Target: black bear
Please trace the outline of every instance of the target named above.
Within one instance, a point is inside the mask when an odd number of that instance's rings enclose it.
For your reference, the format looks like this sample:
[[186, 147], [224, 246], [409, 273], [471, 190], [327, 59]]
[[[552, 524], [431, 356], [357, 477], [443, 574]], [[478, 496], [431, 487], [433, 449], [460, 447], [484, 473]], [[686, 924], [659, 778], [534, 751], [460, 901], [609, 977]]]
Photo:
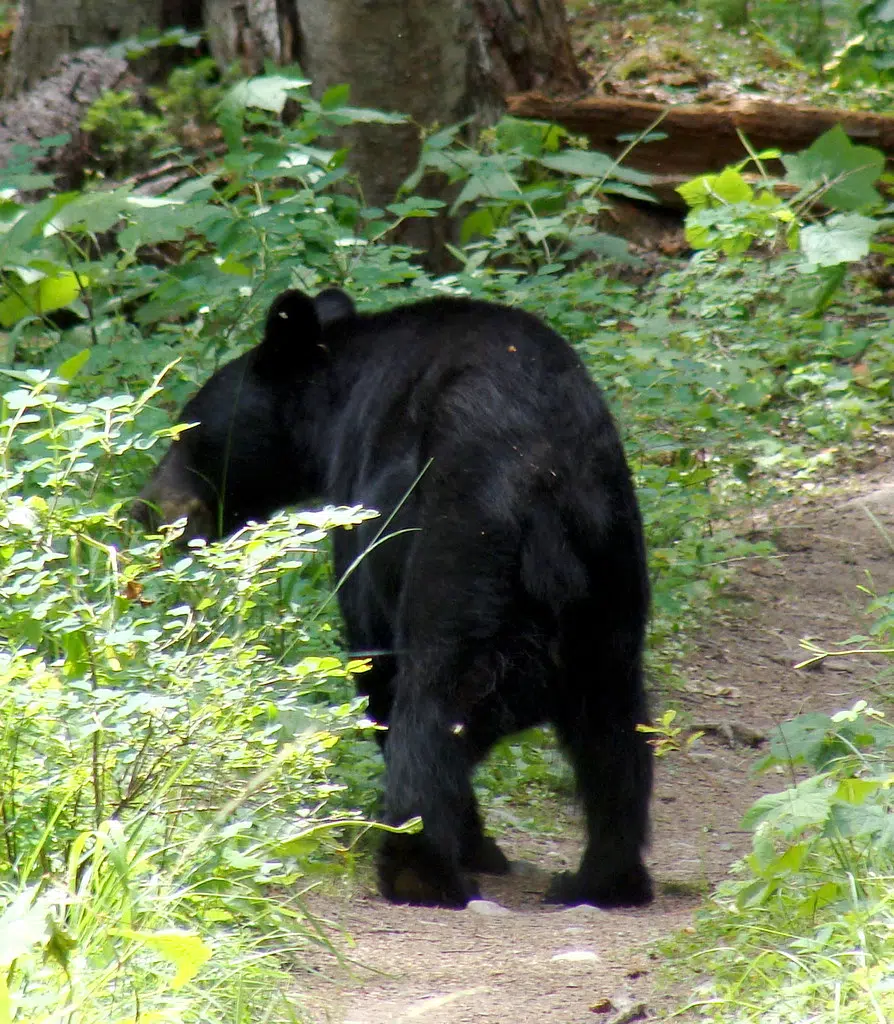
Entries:
[[178, 420], [196, 424], [172, 444], [134, 506], [134, 515], [146, 525], [188, 516], [187, 535], [219, 538], [286, 505], [318, 498], [334, 504], [376, 509], [382, 517], [334, 536], [335, 571], [348, 576], [338, 594], [350, 650], [374, 653], [372, 670], [361, 677], [372, 718], [388, 727], [383, 745], [386, 764], [383, 821], [394, 826], [421, 815], [424, 829], [414, 834], [386, 834], [377, 860], [381, 892], [392, 901], [459, 907], [475, 896], [474, 873], [508, 871], [508, 861], [485, 833], [469, 777], [497, 740], [536, 724], [552, 723], [574, 769], [586, 817], [587, 844], [579, 870], [554, 877], [547, 901], [611, 906], [644, 904], [652, 898], [652, 883], [641, 856], [647, 841], [652, 769], [651, 749], [636, 725], [648, 721], [641, 665], [649, 597], [641, 519], [620, 439], [603, 397], [569, 344], [530, 313], [461, 298], [436, 298], [374, 314], [359, 314], [346, 294], [331, 288], [314, 298], [289, 290], [272, 302], [262, 343], [218, 370], [186, 405]]

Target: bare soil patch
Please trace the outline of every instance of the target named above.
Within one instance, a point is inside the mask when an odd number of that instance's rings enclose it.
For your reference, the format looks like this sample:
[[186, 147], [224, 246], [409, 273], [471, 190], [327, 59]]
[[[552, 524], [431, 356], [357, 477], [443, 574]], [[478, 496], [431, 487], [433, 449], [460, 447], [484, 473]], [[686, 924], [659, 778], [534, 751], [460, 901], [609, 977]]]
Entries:
[[390, 906], [366, 889], [346, 898], [314, 896], [310, 906], [322, 916], [340, 923], [354, 939], [344, 967], [320, 956], [314, 974], [298, 979], [301, 1002], [310, 1020], [335, 1024], [528, 1024], [664, 1020], [673, 999], [657, 984], [655, 942], [688, 925], [701, 891], [717, 883], [749, 846], [749, 835], [740, 829], [741, 816], [759, 794], [782, 787], [784, 779], [751, 774], [761, 738], [781, 721], [808, 710], [837, 711], [859, 697], [882, 699], [881, 662], [868, 657], [829, 660], [811, 671], [793, 667], [806, 656], [798, 641], [808, 635], [829, 646], [869, 627], [864, 587], [881, 594], [894, 590], [894, 477], [875, 471], [835, 493], [788, 503], [756, 518], [750, 528], [775, 540], [777, 555], [746, 562], [732, 590], [730, 608], [701, 637], [682, 669], [687, 689], [673, 697], [707, 733], [690, 753], [659, 760], [654, 805], [654, 835], [650, 861], [660, 892], [649, 908], [607, 912], [585, 907], [558, 910], [540, 903], [550, 872], [575, 865], [580, 851], [580, 828], [569, 828], [567, 837], [539, 836], [515, 830], [497, 837], [517, 866], [507, 879], [482, 878], [485, 902], [460, 911]]

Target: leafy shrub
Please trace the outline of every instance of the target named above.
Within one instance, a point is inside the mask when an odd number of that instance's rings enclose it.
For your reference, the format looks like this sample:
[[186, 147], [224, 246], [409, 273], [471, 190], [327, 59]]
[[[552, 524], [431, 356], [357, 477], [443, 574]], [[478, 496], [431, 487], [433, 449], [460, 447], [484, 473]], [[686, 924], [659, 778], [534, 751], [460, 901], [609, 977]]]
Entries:
[[[677, 188], [691, 209], [686, 220], [686, 239], [695, 249], [716, 249], [728, 255], [741, 254], [757, 244], [775, 250], [781, 245], [803, 252], [802, 271], [814, 280], [815, 312], [824, 310], [843, 281], [847, 266], [869, 255], [871, 239], [884, 225], [867, 214], [880, 210], [883, 200], [874, 186], [884, 170], [884, 156], [879, 150], [852, 144], [840, 126], [835, 126], [800, 154], [784, 155], [775, 150], [754, 154], [737, 167], [729, 167], [720, 173], [701, 176]], [[775, 192], [776, 181], [767, 175], [763, 165], [769, 159], [781, 159], [787, 171], [786, 182], [798, 187], [798, 192], [785, 203]], [[818, 202], [835, 212], [824, 220], [808, 222], [810, 211]], [[748, 182], [741, 171], [753, 161], [762, 175], [755, 186]]]
[[868, 0], [857, 5], [855, 30], [838, 50], [834, 52], [826, 66], [826, 70], [833, 73], [835, 85], [840, 88], [847, 88], [856, 84], [884, 86], [894, 78], [894, 7], [886, 0]]
[[[647, 188], [649, 176], [625, 167], [601, 153], [588, 151], [583, 143], [558, 126], [504, 116], [494, 128], [483, 133], [476, 148], [463, 142], [462, 125], [448, 127], [424, 138], [418, 167], [402, 188], [412, 193], [427, 172], [439, 172], [451, 183], [461, 185], [452, 204], [450, 214], [464, 213], [459, 234], [464, 249], [452, 251], [461, 262], [472, 269], [498, 254], [531, 272], [549, 267], [554, 274], [585, 254], [625, 258], [626, 243], [597, 229], [596, 218], [606, 207], [604, 195], [615, 194], [652, 202]], [[485, 245], [468, 244], [480, 238], [487, 240]]]
[[894, 870], [894, 833], [892, 829], [894, 729], [862, 701], [851, 709], [834, 715], [808, 714], [783, 725], [774, 738], [763, 767], [790, 770], [803, 766], [813, 773], [784, 791], [760, 798], [746, 816], [744, 825], [754, 830], [753, 851], [739, 867], [743, 879], [723, 884], [700, 921], [697, 941], [702, 950], [699, 966], [711, 975], [690, 1004], [707, 1020], [729, 1020], [731, 1010], [739, 1022], [798, 1024], [806, 1020], [887, 1021], [894, 1013], [894, 989], [890, 981], [894, 911], [890, 883]]
[[276, 970], [247, 953], [259, 940], [243, 935], [250, 922], [273, 948], [297, 950], [320, 937], [292, 901], [271, 897], [272, 887], [298, 889], [327, 863], [326, 849], [341, 847], [360, 820], [353, 808], [368, 802], [368, 791], [347, 793], [337, 769], [342, 736], [356, 734], [359, 704], [346, 678], [357, 668], [331, 656], [307, 656], [311, 634], [318, 652], [326, 643], [307, 610], [324, 598], [314, 579], [316, 553], [329, 526], [357, 521], [357, 511], [284, 516], [213, 547], [194, 545], [172, 558], [175, 536], [133, 539], [121, 522], [122, 467], [128, 454], [152, 442], [134, 430], [135, 419], [157, 390], [158, 382], [138, 399], [120, 395], [82, 403], [66, 396], [67, 380], [30, 370], [3, 399], [0, 426], [0, 600], [5, 608], [0, 666], [0, 942], [0, 1021], [18, 1020], [20, 1005], [29, 1020], [62, 1020], [72, 1000], [87, 1020], [133, 1019], [135, 1011], [130, 986], [109, 986], [109, 978], [129, 975], [143, 1013], [158, 1012], [166, 1019], [214, 1020], [216, 966], [202, 967], [212, 952], [203, 937], [215, 921], [229, 924], [230, 971], [243, 963], [246, 992], [274, 983]]
[[141, 108], [134, 93], [129, 90], [115, 91], [110, 89], [96, 99], [87, 112], [82, 122], [82, 129], [91, 135], [100, 155], [102, 169], [107, 172], [128, 173], [145, 162], [146, 153], [162, 145], [172, 144], [174, 140], [163, 117], [149, 112]]

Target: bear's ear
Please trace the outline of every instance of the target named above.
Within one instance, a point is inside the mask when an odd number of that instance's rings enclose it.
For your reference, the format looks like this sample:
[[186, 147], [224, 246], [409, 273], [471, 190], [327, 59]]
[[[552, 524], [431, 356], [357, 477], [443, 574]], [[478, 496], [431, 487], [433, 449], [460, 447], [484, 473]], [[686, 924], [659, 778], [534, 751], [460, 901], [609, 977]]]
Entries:
[[263, 340], [255, 350], [255, 369], [263, 375], [270, 376], [274, 379], [291, 378], [298, 368], [309, 369], [319, 361], [321, 326], [314, 301], [299, 290], [288, 290], [279, 295], [272, 303], [267, 317]]
[[317, 317], [324, 328], [336, 322], [351, 318], [355, 315], [355, 307], [351, 298], [338, 288], [330, 288], [318, 293], [314, 300]]

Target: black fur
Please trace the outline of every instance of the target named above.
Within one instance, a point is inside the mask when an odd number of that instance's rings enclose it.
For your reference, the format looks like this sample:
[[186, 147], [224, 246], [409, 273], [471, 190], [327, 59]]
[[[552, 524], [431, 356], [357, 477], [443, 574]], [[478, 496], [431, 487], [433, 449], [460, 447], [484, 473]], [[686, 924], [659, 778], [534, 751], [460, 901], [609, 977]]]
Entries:
[[579, 870], [556, 877], [547, 900], [608, 906], [647, 903], [653, 890], [641, 856], [647, 840], [652, 767], [649, 747], [635, 725], [648, 721], [641, 665], [648, 596], [641, 520], [619, 436], [600, 392], [567, 342], [534, 317], [518, 310], [464, 299], [435, 299], [373, 315], [358, 315], [347, 295], [329, 289], [315, 299], [287, 291], [272, 305], [262, 344], [216, 372], [181, 413], [180, 420], [200, 424], [171, 446], [134, 508], [143, 522], [189, 514], [191, 534], [218, 537], [281, 507], [314, 499], [378, 509], [382, 517], [334, 537], [336, 574], [342, 575], [372, 543], [338, 593], [349, 644], [355, 653], [374, 652], [373, 669], [362, 677], [372, 717], [387, 726], [384, 822], [395, 825], [421, 814], [423, 833], [386, 836], [378, 859], [381, 890], [390, 900], [461, 907], [477, 892], [469, 873], [508, 870], [507, 860], [483, 831], [469, 775], [498, 739], [538, 723], [552, 722], [575, 770], [589, 837]]

